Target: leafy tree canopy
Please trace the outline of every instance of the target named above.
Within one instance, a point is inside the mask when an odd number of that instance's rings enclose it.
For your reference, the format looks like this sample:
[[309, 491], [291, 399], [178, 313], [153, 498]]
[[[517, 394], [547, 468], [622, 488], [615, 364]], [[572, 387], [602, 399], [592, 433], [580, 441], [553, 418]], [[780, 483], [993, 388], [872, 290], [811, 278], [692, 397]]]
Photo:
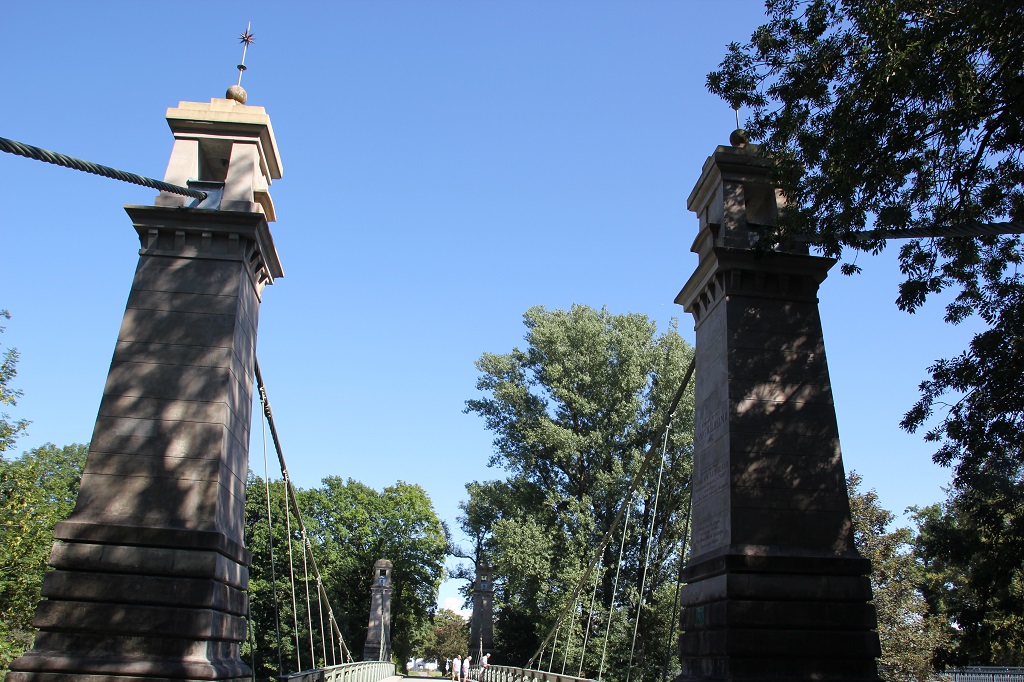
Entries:
[[[470, 483], [460, 523], [476, 544], [475, 557], [484, 557], [495, 567], [496, 648], [508, 664], [523, 665], [563, 610], [574, 609], [572, 637], [566, 619], [555, 660], [565, 662], [567, 671], [597, 674], [601, 652], [592, 645], [582, 652], [583, 629], [589, 625], [602, 638], [610, 612], [614, 621], [605, 674], [624, 677], [631, 646], [631, 626], [642, 598], [641, 623], [634, 655], [634, 676], [656, 677], [663, 663], [672, 606], [670, 597], [683, 544], [692, 456], [692, 392], [682, 400], [667, 444], [660, 496], [655, 502], [658, 468], [648, 472], [632, 504], [618, 592], [613, 595], [614, 567], [618, 565], [620, 530], [606, 550], [591, 609], [591, 585], [585, 598], [572, 605], [568, 598], [612, 521], [667, 411], [693, 353], [672, 326], [661, 335], [644, 315], [611, 313], [576, 304], [568, 311], [533, 307], [524, 316], [526, 347], [502, 354], [485, 353], [478, 361], [480, 397], [467, 401], [467, 411], [480, 415], [495, 436], [491, 464], [508, 472], [506, 480]], [[646, 583], [641, 579], [648, 551], [650, 558]]]
[[[15, 406], [22, 391], [11, 388], [9, 384], [17, 374], [16, 367], [19, 355], [16, 349], [10, 348], [4, 352], [0, 361], [0, 408], [7, 406]], [[18, 435], [25, 431], [28, 425], [27, 420], [12, 420], [8, 412], [0, 411], [0, 455], [14, 445]], [[0, 319], [10, 319], [10, 313], [5, 310], [0, 310]], [[0, 333], [4, 332], [4, 327], [0, 326]]]
[[[1024, 222], [1024, 166], [1021, 159], [1024, 100], [1024, 7], [1013, 0], [768, 0], [768, 23], [758, 28], [746, 44], [732, 43], [720, 69], [708, 75], [708, 87], [737, 107], [750, 107], [749, 132], [777, 162], [776, 178], [790, 202], [773, 238], [809, 234], [827, 255], [840, 256], [845, 246], [877, 252], [886, 242], [863, 235], [864, 229], [943, 228], [1001, 221]], [[974, 313], [1005, 334], [1020, 331], [1012, 326], [1024, 298], [1016, 267], [1022, 260], [1018, 236], [912, 240], [901, 249], [901, 268], [906, 276], [896, 303], [902, 308], [914, 312], [931, 293], [953, 288], [959, 293], [946, 309], [948, 322], [960, 322]], [[984, 378], [964, 368], [939, 363], [919, 405], [908, 416], [904, 426], [917, 429], [929, 417], [939, 395], [961, 389], [948, 370], [971, 386]], [[967, 356], [985, 356], [985, 348], [972, 348]]]
[[[731, 44], [719, 70], [708, 75], [708, 88], [738, 107], [750, 108], [749, 131], [777, 161], [777, 181], [791, 204], [767, 243], [807, 234], [827, 255], [838, 256], [848, 247], [875, 252], [886, 245], [872, 229], [920, 228], [937, 231], [980, 224], [1024, 223], [1024, 6], [1016, 0], [768, 0], [768, 22], [756, 30], [746, 44]], [[935, 461], [955, 470], [949, 503], [922, 516], [922, 553], [933, 564], [962, 572], [944, 587], [936, 583], [929, 599], [947, 609], [959, 629], [943, 661], [987, 663], [1017, 659], [1024, 646], [1016, 572], [1023, 560], [1012, 548], [1024, 546], [1019, 503], [1024, 487], [1024, 284], [1019, 235], [914, 239], [899, 250], [903, 281], [896, 304], [913, 313], [934, 293], [949, 290], [953, 295], [945, 310], [946, 321], [956, 324], [974, 315], [985, 327], [960, 354], [931, 365], [919, 399], [900, 423], [910, 432], [926, 427], [925, 439], [936, 443]], [[845, 264], [846, 273], [858, 271], [854, 262]]]
[[433, 617], [431, 632], [422, 649], [425, 658], [436, 660], [439, 665], [439, 669], [444, 669], [445, 662], [467, 651], [469, 646], [469, 623], [459, 614], [449, 609], [440, 609]]
[[871, 582], [881, 644], [880, 673], [885, 682], [924, 682], [934, 677], [933, 659], [938, 648], [944, 645], [948, 634], [948, 627], [941, 617], [931, 610], [921, 591], [921, 584], [924, 578], [923, 567], [913, 552], [913, 531], [905, 526], [890, 530], [895, 515], [882, 507], [875, 490], [861, 492], [862, 478], [852, 471], [847, 478], [856, 547], [860, 554], [870, 560], [872, 565]]
[[0, 624], [0, 676], [6, 673], [8, 665], [31, 645], [35, 632], [31, 626], [53, 540], [53, 526], [68, 516], [73, 510], [88, 449], [88, 445], [78, 444], [62, 447], [46, 444], [12, 459], [0, 458], [0, 531], [4, 540], [0, 545]]
[[[315, 488], [297, 491], [314, 557], [321, 571], [324, 586], [346, 644], [355, 659], [361, 658], [369, 618], [373, 564], [381, 557], [393, 563], [392, 621], [391, 632], [393, 657], [402, 663], [421, 650], [430, 638], [438, 589], [443, 576], [447, 536], [427, 494], [420, 486], [399, 482], [379, 492], [357, 481], [327, 477]], [[311, 657], [323, 664], [320, 617], [315, 584], [311, 583], [312, 604], [307, 615], [301, 541], [296, 522], [292, 521], [292, 553], [300, 595], [292, 606], [283, 481], [270, 482], [273, 531], [268, 527], [266, 482], [250, 473], [246, 499], [246, 540], [254, 556], [250, 573], [250, 597], [256, 642], [248, 644], [247, 656], [255, 649], [257, 675], [262, 680], [278, 675], [276, 621], [281, 625], [282, 668], [292, 672], [300, 657], [304, 668], [310, 667]], [[309, 653], [309, 621], [313, 623], [314, 657]], [[297, 652], [295, 642], [295, 623], [299, 631]]]
[[953, 489], [945, 503], [914, 510], [919, 529], [916, 550], [924, 565], [924, 594], [933, 612], [942, 614], [952, 626], [949, 639], [937, 650], [937, 662], [943, 666], [986, 665], [1024, 666], [1024, 509], [1020, 506], [1024, 496], [1024, 485], [1011, 482], [998, 474], [991, 483], [975, 488]]

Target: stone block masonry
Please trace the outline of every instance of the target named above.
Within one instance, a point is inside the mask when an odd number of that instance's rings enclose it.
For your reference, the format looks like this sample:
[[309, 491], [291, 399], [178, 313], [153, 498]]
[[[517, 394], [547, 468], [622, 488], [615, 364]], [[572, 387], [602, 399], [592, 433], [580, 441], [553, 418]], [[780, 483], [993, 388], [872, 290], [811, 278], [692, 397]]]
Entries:
[[783, 201], [767, 180], [771, 161], [759, 156], [755, 146], [719, 147], [708, 160], [687, 204], [701, 219], [693, 249], [700, 257], [698, 267], [676, 299], [695, 318], [696, 363], [693, 501], [690, 559], [683, 574], [680, 652], [681, 674], [677, 681], [766, 682], [770, 681], [877, 682], [875, 658], [880, 653], [868, 576], [870, 564], [856, 554], [833, 400], [818, 309], [817, 290], [835, 261], [808, 255], [806, 248], [765, 250], [757, 246], [758, 226], [774, 222]]
[[154, 682], [186, 680], [249, 680], [251, 673], [239, 656], [246, 631], [249, 553], [244, 546], [244, 501], [259, 307], [264, 287], [283, 275], [268, 225], [275, 218], [268, 185], [281, 176], [281, 163], [270, 122], [263, 109], [216, 98], [208, 104], [183, 102], [166, 113], [175, 142], [164, 180], [177, 185], [200, 183], [210, 194], [199, 206], [182, 196], [160, 193], [153, 206], [126, 206], [140, 241], [139, 258], [102, 397], [74, 513], [55, 527], [55, 541], [34, 622], [39, 630], [32, 649], [13, 663], [6, 682]]

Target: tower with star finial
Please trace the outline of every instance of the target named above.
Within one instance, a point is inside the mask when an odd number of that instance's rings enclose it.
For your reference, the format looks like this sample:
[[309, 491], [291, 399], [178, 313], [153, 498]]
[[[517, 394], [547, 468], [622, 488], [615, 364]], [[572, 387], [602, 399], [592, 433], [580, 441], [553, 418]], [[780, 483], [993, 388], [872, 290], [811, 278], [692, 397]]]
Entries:
[[[203, 201], [161, 193], [151, 206], [125, 206], [140, 240], [138, 262], [102, 396], [75, 511], [54, 529], [55, 541], [34, 622], [39, 631], [32, 649], [13, 663], [6, 682], [47, 682], [76, 679], [110, 682], [151, 682], [155, 680], [250, 680], [251, 672], [239, 655], [246, 628], [249, 552], [243, 544], [244, 508], [258, 315], [264, 289], [283, 274], [269, 226], [276, 217], [268, 186], [283, 173], [271, 122], [262, 107], [246, 105], [239, 77], [234, 96], [205, 103], [183, 102], [165, 114], [175, 141], [165, 177], [171, 183], [201, 189], [208, 194]], [[245, 30], [241, 73], [252, 34]]]

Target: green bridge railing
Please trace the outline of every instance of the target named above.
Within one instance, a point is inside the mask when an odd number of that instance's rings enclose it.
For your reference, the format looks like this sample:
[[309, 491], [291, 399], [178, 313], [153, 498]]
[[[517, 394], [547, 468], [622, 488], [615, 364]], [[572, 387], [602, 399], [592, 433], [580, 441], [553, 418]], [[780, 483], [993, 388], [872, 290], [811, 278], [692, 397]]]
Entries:
[[478, 682], [595, 682], [589, 678], [582, 678], [550, 672], [516, 667], [494, 665], [484, 668], [476, 668], [471, 671], [470, 677]]
[[278, 682], [379, 682], [390, 677], [396, 676], [396, 667], [394, 663], [387, 661], [365, 661], [337, 665], [324, 668], [302, 671], [278, 677]]

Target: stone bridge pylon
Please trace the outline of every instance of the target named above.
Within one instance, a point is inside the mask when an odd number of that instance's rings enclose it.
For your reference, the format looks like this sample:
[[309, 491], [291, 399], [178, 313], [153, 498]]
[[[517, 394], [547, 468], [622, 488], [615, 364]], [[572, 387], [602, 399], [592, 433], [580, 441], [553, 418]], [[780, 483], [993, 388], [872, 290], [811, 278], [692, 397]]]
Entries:
[[275, 217], [268, 190], [270, 182], [281, 177], [282, 166], [270, 121], [263, 108], [226, 98], [206, 103], [183, 102], [166, 113], [175, 141], [165, 181], [207, 190], [209, 197], [196, 207], [193, 200], [161, 192], [153, 206], [126, 206], [140, 240], [139, 259], [103, 394], [75, 511], [55, 528], [55, 542], [34, 623], [39, 629], [33, 648], [13, 663], [6, 682], [202, 680], [248, 680], [251, 673], [238, 654], [245, 632], [249, 554], [243, 543], [244, 502], [259, 305], [265, 287], [283, 274], [268, 225]]
[[785, 202], [770, 180], [771, 162], [734, 132], [732, 146], [719, 146], [705, 164], [686, 205], [699, 216], [699, 231], [691, 249], [699, 255], [699, 265], [676, 299], [694, 316], [696, 335], [694, 470], [690, 560], [683, 574], [680, 658], [683, 672], [676, 682], [787, 680], [865, 682], [878, 681], [875, 658], [880, 653], [868, 576], [871, 565], [855, 551], [838, 431], [816, 294], [835, 260], [809, 255], [806, 245], [769, 250], [757, 246], [759, 228], [774, 223]]

